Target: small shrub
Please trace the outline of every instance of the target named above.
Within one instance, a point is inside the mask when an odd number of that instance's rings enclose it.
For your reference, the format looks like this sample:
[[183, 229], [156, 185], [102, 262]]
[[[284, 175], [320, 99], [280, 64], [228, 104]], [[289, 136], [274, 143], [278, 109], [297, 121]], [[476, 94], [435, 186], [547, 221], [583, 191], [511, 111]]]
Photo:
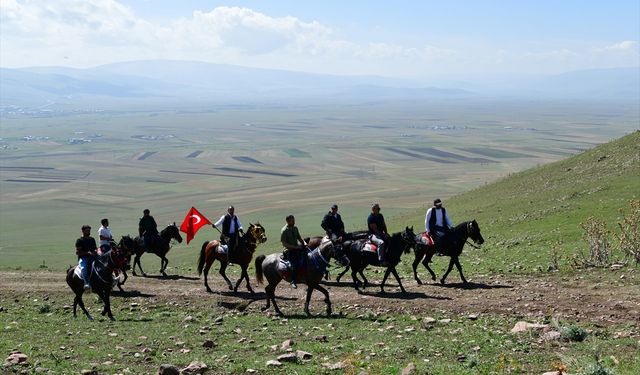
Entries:
[[597, 361], [595, 363], [591, 364], [584, 369], [580, 374], [581, 375], [613, 375], [614, 371], [603, 366], [601, 362]]
[[46, 314], [50, 312], [51, 312], [51, 306], [48, 304], [43, 304], [45, 305], [41, 305], [38, 310], [40, 314]]
[[630, 212], [626, 213], [622, 208], [618, 210], [622, 216], [622, 220], [618, 224], [621, 233], [615, 235], [617, 242], [617, 248], [624, 254], [627, 259], [635, 260], [636, 264], [640, 264], [640, 228], [639, 224], [640, 220], [640, 200], [629, 200]]
[[581, 224], [581, 226], [585, 231], [584, 237], [589, 246], [589, 254], [585, 255], [581, 249], [578, 254], [574, 259], [574, 263], [578, 268], [597, 267], [608, 267], [610, 264], [611, 247], [609, 241], [609, 232], [606, 227], [605, 223], [591, 216], [586, 222]]
[[563, 339], [568, 341], [583, 342], [587, 335], [587, 331], [579, 327], [570, 325], [571, 326], [563, 327], [560, 331], [562, 340]]

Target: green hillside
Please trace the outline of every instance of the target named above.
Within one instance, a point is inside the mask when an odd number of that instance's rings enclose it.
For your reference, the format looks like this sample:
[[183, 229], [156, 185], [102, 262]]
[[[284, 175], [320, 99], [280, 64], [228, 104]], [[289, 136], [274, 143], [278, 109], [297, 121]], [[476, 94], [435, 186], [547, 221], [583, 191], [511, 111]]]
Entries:
[[[628, 209], [630, 199], [640, 199], [640, 130], [624, 137], [561, 161], [530, 169], [506, 177], [498, 181], [448, 199], [445, 203], [450, 216], [455, 223], [477, 218], [486, 242], [482, 250], [465, 249], [463, 265], [474, 273], [483, 272], [498, 272], [527, 273], [546, 270], [551, 261], [552, 249], [555, 245], [560, 255], [560, 267], [568, 267], [574, 254], [581, 248], [586, 251], [587, 247], [580, 224], [592, 216], [604, 221], [610, 230], [616, 230], [620, 207]], [[421, 228], [424, 224], [424, 210], [398, 218], [399, 222], [407, 222]]]

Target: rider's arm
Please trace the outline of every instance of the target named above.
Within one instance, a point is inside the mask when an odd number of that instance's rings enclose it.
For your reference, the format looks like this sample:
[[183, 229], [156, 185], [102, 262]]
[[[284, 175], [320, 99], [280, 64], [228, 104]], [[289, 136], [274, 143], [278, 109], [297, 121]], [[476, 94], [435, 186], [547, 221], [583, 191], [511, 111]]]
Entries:
[[449, 214], [445, 212], [445, 216], [444, 221], [446, 226], [450, 227], [448, 228], [453, 228], [453, 224], [448, 215]]
[[219, 220], [216, 221], [213, 225], [214, 229], [215, 228], [219, 226], [223, 223], [225, 216], [224, 214], [223, 216], [221, 216]]

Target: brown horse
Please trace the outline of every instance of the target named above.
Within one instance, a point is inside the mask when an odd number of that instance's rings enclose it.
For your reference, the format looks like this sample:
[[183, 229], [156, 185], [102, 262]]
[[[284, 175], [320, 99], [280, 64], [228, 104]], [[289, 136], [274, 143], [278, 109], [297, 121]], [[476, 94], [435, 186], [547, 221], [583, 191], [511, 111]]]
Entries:
[[216, 259], [221, 263], [219, 272], [226, 282], [230, 290], [236, 292], [243, 279], [245, 278], [249, 292], [254, 293], [251, 287], [247, 270], [258, 244], [266, 242], [265, 228], [258, 223], [250, 225], [246, 233], [239, 239], [238, 243], [233, 251], [235, 256], [235, 263], [240, 265], [242, 272], [240, 277], [236, 283], [235, 287], [233, 287], [225, 272], [228, 265], [228, 257], [227, 253], [220, 251], [220, 241], [216, 240], [203, 242], [198, 262], [197, 269], [199, 276], [204, 270], [204, 284], [208, 292], [213, 292], [208, 284], [207, 278], [209, 270]]

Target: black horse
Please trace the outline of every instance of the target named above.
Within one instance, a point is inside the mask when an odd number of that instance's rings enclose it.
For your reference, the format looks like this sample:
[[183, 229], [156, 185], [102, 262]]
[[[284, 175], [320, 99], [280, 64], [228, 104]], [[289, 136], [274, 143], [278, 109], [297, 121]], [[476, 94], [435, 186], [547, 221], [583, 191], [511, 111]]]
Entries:
[[[416, 236], [413, 231], [413, 227], [406, 227], [404, 231], [395, 233], [385, 240], [385, 260], [387, 261], [386, 270], [381, 285], [381, 292], [385, 293], [384, 286], [389, 275], [392, 273], [396, 279], [403, 293], [406, 293], [397, 272], [396, 267], [400, 260], [402, 253], [408, 253], [410, 248], [414, 246]], [[367, 287], [369, 281], [363, 276], [363, 271], [368, 265], [379, 266], [384, 266], [379, 262], [377, 253], [363, 250], [367, 243], [366, 239], [362, 240], [348, 241], [344, 243], [344, 247], [346, 254], [350, 261], [351, 273], [355, 289], [360, 292], [359, 286], [361, 283], [357, 276], [358, 272], [364, 279], [363, 289]], [[337, 281], [347, 271], [346, 270], [338, 276]]]
[[166, 256], [171, 247], [171, 240], [174, 239], [181, 243], [182, 239], [178, 228], [175, 223], [169, 225], [161, 231], [159, 235], [152, 239], [150, 244], [143, 244], [143, 238], [139, 236], [134, 239], [138, 245], [136, 246], [135, 255], [132, 274], [136, 276], [135, 268], [137, 264], [144, 277], [146, 275], [141, 266], [140, 261], [140, 257], [146, 252], [155, 254], [161, 258], [161, 266], [160, 273], [164, 276], [166, 276], [165, 270], [166, 270], [168, 263]]
[[442, 285], [455, 264], [458, 270], [463, 283], [466, 285], [467, 281], [464, 277], [459, 259], [465, 244], [470, 237], [476, 244], [480, 245], [485, 242], [481, 234], [479, 224], [474, 220], [464, 222], [456, 226], [447, 236], [448, 238], [435, 245], [427, 245], [422, 239], [423, 232], [417, 235], [414, 248], [415, 252], [415, 258], [412, 265], [415, 279], [419, 285], [423, 282], [418, 278], [417, 271], [417, 267], [420, 262], [424, 265], [431, 275], [434, 282], [436, 280], [436, 276], [433, 270], [428, 266], [432, 259], [433, 255], [437, 252], [443, 255], [451, 257], [448, 268], [440, 281]]
[[[114, 247], [110, 250], [100, 255], [96, 255], [90, 273], [90, 279], [92, 287], [92, 291], [99, 295], [104, 303], [104, 308], [101, 314], [106, 315], [112, 320], [115, 320], [111, 311], [110, 302], [110, 297], [111, 291], [115, 283], [113, 276], [113, 271], [122, 270], [131, 254], [128, 247], [132, 244], [126, 244], [127, 240], [123, 237], [118, 246]], [[82, 299], [84, 291], [84, 282], [82, 278], [76, 270], [79, 266], [71, 266], [67, 271], [66, 282], [75, 294], [73, 306], [73, 316], [76, 317], [77, 306], [79, 305], [90, 321], [94, 319], [86, 309]]]

